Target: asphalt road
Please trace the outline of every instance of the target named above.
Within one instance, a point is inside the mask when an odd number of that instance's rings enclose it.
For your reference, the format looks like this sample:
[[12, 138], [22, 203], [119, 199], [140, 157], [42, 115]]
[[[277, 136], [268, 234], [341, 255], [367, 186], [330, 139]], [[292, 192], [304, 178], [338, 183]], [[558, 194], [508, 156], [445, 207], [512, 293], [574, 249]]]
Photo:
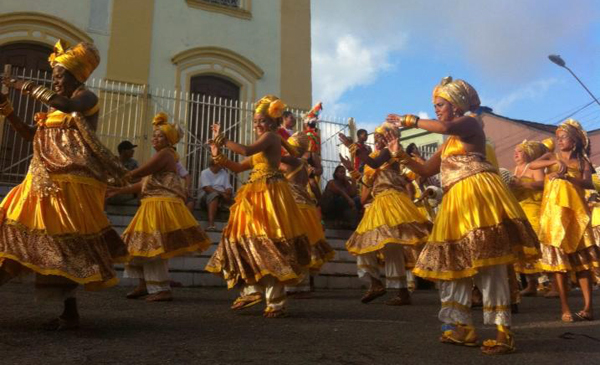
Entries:
[[[266, 319], [262, 317], [262, 304], [238, 313], [228, 309], [236, 293], [218, 288], [175, 288], [175, 301], [168, 303], [147, 303], [142, 300], [125, 300], [126, 287], [94, 293], [79, 291], [79, 300], [83, 328], [76, 331], [47, 332], [40, 329], [40, 323], [52, 318], [60, 309], [60, 305], [35, 304], [32, 284], [10, 283], [0, 289], [0, 364], [306, 364], [563, 364], [600, 364], [600, 321], [564, 324], [559, 321], [559, 304], [557, 299], [525, 298], [514, 318], [518, 353], [491, 358], [481, 354], [477, 348], [468, 348], [439, 344], [440, 326], [436, 316], [439, 305], [436, 291], [416, 291], [411, 307], [390, 307], [383, 304], [385, 297], [367, 305], [360, 303], [361, 290], [318, 291], [309, 299], [290, 299], [288, 318]], [[481, 328], [481, 310], [475, 310], [474, 315], [478, 322], [480, 340], [494, 335], [494, 328]], [[572, 291], [571, 302], [575, 311], [582, 303], [578, 292]], [[563, 339], [558, 336], [567, 332], [575, 333], [575, 339]], [[595, 302], [600, 303], [600, 295], [596, 291]], [[600, 317], [600, 309], [596, 304], [596, 313]]]

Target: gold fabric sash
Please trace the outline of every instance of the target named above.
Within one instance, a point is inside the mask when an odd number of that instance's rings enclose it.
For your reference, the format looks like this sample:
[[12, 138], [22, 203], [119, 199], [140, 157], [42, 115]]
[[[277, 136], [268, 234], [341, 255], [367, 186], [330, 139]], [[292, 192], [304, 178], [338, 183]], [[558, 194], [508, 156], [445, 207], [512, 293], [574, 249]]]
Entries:
[[491, 163], [487, 161], [485, 155], [478, 153], [469, 153], [465, 155], [451, 155], [443, 159], [441, 163], [441, 176], [444, 192], [449, 191], [452, 186], [458, 182], [468, 177], [484, 172], [489, 172], [498, 173], [498, 171]]

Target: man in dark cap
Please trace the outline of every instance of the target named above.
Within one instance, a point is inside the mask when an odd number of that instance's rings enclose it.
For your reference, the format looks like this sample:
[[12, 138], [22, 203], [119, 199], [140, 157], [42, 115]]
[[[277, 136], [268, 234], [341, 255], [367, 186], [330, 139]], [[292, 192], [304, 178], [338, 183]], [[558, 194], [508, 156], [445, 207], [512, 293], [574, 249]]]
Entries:
[[130, 171], [135, 169], [139, 167], [138, 163], [133, 157], [135, 151], [133, 150], [138, 146], [133, 144], [129, 141], [125, 140], [120, 143], [117, 148], [119, 154], [119, 158], [122, 164]]

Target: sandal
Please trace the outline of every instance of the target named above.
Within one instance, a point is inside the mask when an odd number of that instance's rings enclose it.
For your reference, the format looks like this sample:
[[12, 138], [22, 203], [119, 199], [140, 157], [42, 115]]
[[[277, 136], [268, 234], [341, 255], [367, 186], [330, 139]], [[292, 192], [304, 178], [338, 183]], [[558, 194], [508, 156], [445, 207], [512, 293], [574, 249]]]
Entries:
[[261, 294], [259, 293], [255, 293], [257, 294], [252, 294], [238, 297], [233, 303], [230, 309], [234, 310], [238, 310], [245, 309], [260, 303], [263, 299]]
[[274, 310], [269, 307], [267, 307], [264, 312], [263, 315], [265, 318], [282, 318], [287, 317], [287, 314], [283, 308], [282, 309]]
[[572, 314], [570, 313], [563, 313], [561, 317], [561, 321], [565, 323], [570, 323], [574, 322], [574, 319]]
[[137, 299], [148, 295], [149, 294], [146, 288], [135, 288], [134, 290], [126, 294], [126, 298], [129, 299]]
[[507, 327], [501, 325], [497, 325], [498, 331], [503, 332], [506, 336], [506, 342], [500, 342], [494, 339], [485, 340], [481, 348], [481, 352], [486, 355], [500, 355], [509, 354], [515, 352], [516, 348], [514, 342], [514, 338], [512, 334]]
[[574, 314], [574, 318], [572, 318], [576, 321], [593, 321], [594, 319], [592, 314], [583, 310]]
[[148, 302], [162, 302], [173, 301], [172, 291], [168, 290], [167, 291], [163, 291], [155, 293], [147, 297], [146, 300]]
[[366, 304], [386, 294], [387, 293], [386, 289], [382, 287], [382, 288], [377, 289], [373, 290], [373, 289], [369, 290], [361, 299], [362, 303]]
[[397, 296], [391, 299], [384, 302], [384, 304], [392, 306], [401, 306], [410, 305], [412, 304], [411, 299], [410, 292], [406, 289], [401, 289]]
[[474, 327], [458, 324], [454, 325], [446, 325], [442, 326], [443, 333], [439, 340], [442, 343], [465, 346], [469, 347], [473, 347], [477, 346], [477, 338]]

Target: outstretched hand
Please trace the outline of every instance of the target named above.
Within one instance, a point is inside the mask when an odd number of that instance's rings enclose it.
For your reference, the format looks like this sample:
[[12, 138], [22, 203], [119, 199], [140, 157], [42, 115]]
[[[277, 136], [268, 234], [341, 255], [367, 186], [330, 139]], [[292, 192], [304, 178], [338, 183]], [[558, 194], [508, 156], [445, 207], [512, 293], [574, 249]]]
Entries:
[[394, 126], [398, 128], [402, 127], [401, 120], [401, 115], [395, 114], [388, 114], [386, 118], [386, 122], [393, 124]]
[[342, 133], [339, 133], [338, 135], [339, 139], [342, 143], [343, 144], [347, 147], [348, 147], [353, 143], [352, 140]]
[[345, 157], [341, 154], [339, 154], [340, 161], [343, 166], [348, 170], [350, 171], [354, 169], [354, 167], [352, 163], [349, 159]]

